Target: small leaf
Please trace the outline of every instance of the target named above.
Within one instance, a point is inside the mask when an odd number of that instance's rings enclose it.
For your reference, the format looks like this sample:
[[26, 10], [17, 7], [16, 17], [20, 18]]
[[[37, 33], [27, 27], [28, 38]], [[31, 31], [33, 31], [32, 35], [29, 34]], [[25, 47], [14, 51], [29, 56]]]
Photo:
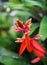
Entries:
[[41, 22], [40, 25], [39, 34], [43, 35], [42, 36], [42, 38], [40, 39], [45, 40], [47, 37], [47, 16], [44, 16], [44, 17]]

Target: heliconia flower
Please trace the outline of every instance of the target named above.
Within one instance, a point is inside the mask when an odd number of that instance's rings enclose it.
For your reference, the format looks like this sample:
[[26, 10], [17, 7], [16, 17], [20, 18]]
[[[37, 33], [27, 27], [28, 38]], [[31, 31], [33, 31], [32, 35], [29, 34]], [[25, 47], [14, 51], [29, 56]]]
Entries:
[[21, 20], [16, 20], [16, 26], [15, 24], [14, 29], [18, 32], [23, 32], [24, 34], [24, 38], [17, 38], [16, 42], [21, 42], [22, 43], [20, 47], [19, 54], [19, 56], [22, 55], [26, 48], [29, 53], [33, 51], [34, 51], [34, 52], [36, 55], [38, 57], [32, 60], [31, 59], [31, 63], [35, 63], [40, 61], [41, 59], [45, 57], [46, 52], [44, 48], [36, 39], [40, 38], [42, 35], [38, 34], [36, 35], [32, 38], [31, 39], [29, 35], [28, 34], [28, 33], [30, 30], [31, 23], [31, 19], [29, 19], [25, 24], [24, 26], [23, 22], [19, 21]]
[[25, 26], [22, 21], [21, 23], [21, 21], [17, 19], [16, 22], [16, 26], [15, 24], [14, 28], [17, 32], [21, 32], [26, 33], [30, 31], [31, 21], [31, 19], [28, 20], [25, 24]]
[[38, 34], [32, 38], [30, 38], [30, 37], [27, 32], [25, 35], [24, 33], [25, 37], [23, 38], [17, 38], [17, 41], [15, 42], [22, 42], [21, 47], [20, 45], [19, 55], [23, 55], [22, 54], [25, 50], [26, 48], [28, 51], [29, 52], [35, 51], [33, 52], [36, 54], [37, 58], [36, 58], [30, 62], [35, 63], [39, 61], [43, 58], [45, 57], [46, 52], [42, 45], [37, 41], [36, 42], [36, 38], [40, 38], [42, 36]]

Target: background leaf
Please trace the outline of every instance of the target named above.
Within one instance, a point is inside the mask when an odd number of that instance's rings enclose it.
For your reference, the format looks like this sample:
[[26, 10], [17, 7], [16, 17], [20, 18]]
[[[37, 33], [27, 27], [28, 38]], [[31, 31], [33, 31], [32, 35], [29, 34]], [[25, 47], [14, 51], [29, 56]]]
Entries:
[[43, 35], [42, 36], [42, 38], [40, 39], [45, 40], [47, 37], [47, 16], [44, 16], [44, 17], [41, 22], [40, 25], [39, 34]]
[[27, 62], [28, 60], [26, 62], [26, 59], [17, 55], [16, 53], [12, 52], [9, 51], [2, 47], [0, 47], [0, 62], [6, 65], [18, 65], [16, 64], [21, 65], [31, 65]]
[[21, 0], [24, 2], [25, 6], [29, 7], [38, 6], [42, 8], [45, 7], [45, 4], [42, 2], [30, 0]]
[[32, 23], [30, 34], [30, 35], [39, 27], [39, 23]]

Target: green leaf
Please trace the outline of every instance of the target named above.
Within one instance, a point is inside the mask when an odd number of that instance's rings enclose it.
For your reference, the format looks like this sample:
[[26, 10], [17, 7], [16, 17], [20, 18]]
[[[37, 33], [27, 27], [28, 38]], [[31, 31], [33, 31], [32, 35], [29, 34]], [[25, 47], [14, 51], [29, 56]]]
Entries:
[[47, 16], [44, 16], [44, 17], [41, 22], [40, 25], [39, 34], [43, 35], [42, 36], [42, 38], [40, 39], [45, 40], [47, 37]]
[[33, 17], [34, 17], [32, 14], [26, 11], [20, 11], [16, 14], [16, 18], [17, 16], [21, 21], [26, 22], [27, 20], [30, 16]]
[[17, 3], [17, 4], [22, 2], [18, 1], [20, 0], [9, 0], [10, 2]]
[[17, 55], [16, 53], [12, 52], [9, 51], [4, 48], [0, 47], [0, 62], [6, 65], [18, 65], [16, 64], [21, 65], [30, 65], [27, 59], [27, 62], [26, 59], [22, 57]]
[[26, 5], [25, 6], [31, 7], [34, 6], [38, 6], [42, 8], [45, 6], [43, 2], [35, 1], [29, 0], [25, 0], [22, 2]]
[[10, 37], [14, 39], [22, 37], [22, 33], [16, 32], [15, 29], [11, 28], [10, 27], [9, 33]]
[[21, 9], [23, 9], [24, 5], [25, 4], [16, 4], [11, 2], [7, 2], [2, 4], [4, 5], [6, 9], [9, 8], [11, 9], [9, 10]]
[[0, 23], [4, 23], [6, 20], [7, 13], [1, 13], [0, 16]]
[[14, 29], [12, 28], [10, 28], [9, 32], [10, 36], [14, 39], [16, 38], [16, 33]]
[[[12, 42], [10, 38], [7, 36], [5, 37], [1, 36], [0, 39], [0, 46], [4, 47], [8, 47]], [[2, 40], [3, 40], [3, 41], [2, 42]]]
[[31, 30], [29, 34], [31, 35], [39, 26], [39, 23], [33, 23], [31, 27]]
[[0, 16], [0, 27], [1, 29], [5, 29], [11, 27], [12, 26], [12, 22], [13, 20], [12, 19], [14, 18], [7, 16], [10, 14], [6, 13], [1, 13]]

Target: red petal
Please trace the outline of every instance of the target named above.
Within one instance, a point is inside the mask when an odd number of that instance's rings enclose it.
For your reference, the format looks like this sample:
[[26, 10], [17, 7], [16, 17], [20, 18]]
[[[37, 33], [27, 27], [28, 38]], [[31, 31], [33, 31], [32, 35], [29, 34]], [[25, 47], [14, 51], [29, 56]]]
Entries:
[[19, 27], [15, 26], [14, 25], [14, 29], [18, 32], [23, 32], [23, 29]]
[[28, 34], [25, 35], [26, 39], [27, 48], [28, 52], [31, 52], [33, 50], [32, 46], [30, 42], [30, 38]]
[[43, 36], [39, 34], [36, 35], [32, 38], [37, 39], [42, 37]]
[[25, 29], [25, 33], [29, 32], [30, 31], [30, 27], [28, 26], [26, 26]]
[[27, 20], [27, 22], [25, 24], [26, 27], [28, 25], [31, 24], [31, 19]]
[[32, 63], [36, 63], [40, 61], [40, 57], [38, 57], [34, 59], [30, 62]]
[[43, 53], [34, 48], [34, 52], [37, 56], [42, 58], [45, 57]]
[[31, 23], [31, 19], [29, 19], [25, 24], [25, 32], [29, 32], [30, 30]]
[[23, 28], [24, 28], [23, 22], [17, 19], [16, 22], [18, 26], [18, 27]]
[[25, 40], [24, 40], [21, 45], [19, 52], [19, 56], [20, 54], [21, 56], [24, 51], [27, 45], [26, 46]]
[[35, 48], [39, 51], [43, 52], [41, 53], [46, 53], [45, 49], [44, 48], [40, 43], [33, 39], [32, 41], [31, 39], [31, 42], [34, 47]]
[[31, 44], [29, 43], [28, 42], [27, 47], [28, 52], [31, 52], [33, 49]]

